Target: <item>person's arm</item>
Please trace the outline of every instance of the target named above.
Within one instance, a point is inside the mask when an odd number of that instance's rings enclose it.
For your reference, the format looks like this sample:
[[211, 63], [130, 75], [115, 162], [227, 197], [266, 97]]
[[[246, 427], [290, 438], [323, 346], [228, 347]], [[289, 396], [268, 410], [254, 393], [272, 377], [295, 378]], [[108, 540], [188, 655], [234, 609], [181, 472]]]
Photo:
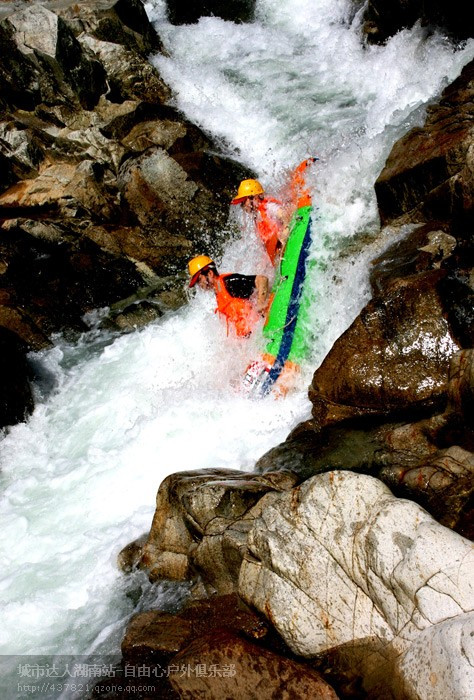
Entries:
[[263, 275], [256, 275], [255, 280], [255, 285], [257, 294], [256, 297], [256, 307], [258, 312], [263, 315], [267, 312], [266, 311], [269, 293], [269, 281], [267, 277]]
[[280, 206], [275, 213], [275, 218], [279, 225], [278, 238], [279, 243], [278, 247], [280, 250], [284, 248], [290, 232], [289, 229], [289, 225], [292, 214], [291, 209], [287, 206], [286, 206], [281, 202], [279, 202]]

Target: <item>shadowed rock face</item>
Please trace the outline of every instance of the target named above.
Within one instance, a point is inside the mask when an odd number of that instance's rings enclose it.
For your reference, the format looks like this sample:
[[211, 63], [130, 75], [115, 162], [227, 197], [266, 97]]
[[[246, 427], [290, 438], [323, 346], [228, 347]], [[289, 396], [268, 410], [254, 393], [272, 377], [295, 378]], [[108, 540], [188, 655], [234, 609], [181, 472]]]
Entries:
[[219, 17], [225, 20], [239, 23], [253, 21], [255, 10], [255, 0], [195, 0], [191, 3], [184, 0], [167, 0], [168, 16], [170, 22], [177, 25], [182, 24], [189, 24], [197, 22], [200, 17], [214, 16]]
[[410, 131], [395, 144], [375, 185], [376, 194], [382, 223], [386, 224], [402, 217], [406, 220], [415, 221], [440, 220], [449, 221], [457, 237], [465, 236], [472, 227], [473, 219], [472, 193], [474, 181], [473, 177], [474, 111], [474, 61], [464, 67], [461, 75], [444, 92], [439, 102], [428, 109], [428, 116], [424, 126]]
[[28, 373], [24, 356], [24, 347], [18, 340], [17, 336], [4, 328], [0, 327], [0, 354], [1, 358], [0, 371], [0, 426], [12, 424], [23, 420], [26, 413], [32, 410], [33, 399], [28, 377]]
[[301, 700], [308, 698], [316, 700], [337, 700], [337, 695], [319, 673], [300, 663], [276, 654], [234, 634], [226, 631], [219, 631], [202, 637], [173, 658], [174, 663], [194, 666], [202, 662], [207, 668], [219, 668], [230, 669], [216, 677], [206, 677], [171, 675], [171, 682], [181, 698], [192, 700], [197, 697], [258, 698], [269, 700], [276, 697], [289, 697]]
[[369, 0], [365, 14], [365, 22], [364, 29], [369, 43], [381, 43], [404, 28], [411, 28], [417, 20], [429, 29], [437, 28], [445, 32], [454, 40], [463, 40], [472, 36], [472, 23], [467, 5], [460, 0], [434, 0], [427, 2], [420, 0]]
[[139, 0], [88, 0], [82, 3], [64, 2], [3, 4], [0, 19], [0, 168], [0, 325], [17, 334], [29, 350], [47, 346], [51, 333], [84, 330], [83, 315], [94, 308], [114, 305], [138, 292], [152, 294], [152, 304], [137, 304], [113, 324], [116, 329], [137, 327], [184, 302], [183, 281], [187, 259], [204, 250], [217, 256], [223, 243], [229, 203], [237, 183], [249, 173], [217, 152], [216, 146], [206, 135], [165, 104], [171, 94], [147, 56], [161, 49], [161, 44]]
[[[284, 655], [282, 651], [283, 643], [269, 632], [268, 625], [262, 616], [248, 608], [235, 593], [187, 604], [179, 613], [173, 615], [154, 610], [137, 614], [132, 618], [122, 643], [122, 667], [130, 671], [124, 682], [129, 686], [127, 692], [141, 692], [136, 686], [146, 676], [149, 696], [163, 698], [218, 698], [254, 698], [258, 689], [258, 698], [286, 697], [290, 693], [295, 700], [311, 698], [324, 700], [335, 699], [336, 695], [325, 679], [308, 664]], [[106, 691], [106, 683], [99, 683], [96, 689], [97, 696]], [[130, 672], [131, 667], [135, 667], [135, 679]]]

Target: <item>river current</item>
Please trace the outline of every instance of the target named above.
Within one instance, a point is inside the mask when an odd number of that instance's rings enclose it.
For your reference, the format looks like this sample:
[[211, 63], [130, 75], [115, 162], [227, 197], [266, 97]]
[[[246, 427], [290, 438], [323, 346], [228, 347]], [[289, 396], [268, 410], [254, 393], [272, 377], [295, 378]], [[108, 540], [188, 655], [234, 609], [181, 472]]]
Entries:
[[[383, 47], [363, 47], [359, 19], [348, 0], [258, 0], [256, 21], [240, 26], [210, 16], [194, 25], [175, 27], [167, 23], [164, 2], [158, 0], [145, 6], [164, 43], [166, 54], [150, 58], [174, 92], [173, 104], [217, 141], [220, 150], [252, 168], [273, 195], [281, 193], [291, 168], [308, 155], [319, 158], [309, 177], [315, 207], [311, 286], [314, 315], [314, 349], [295, 392], [282, 400], [249, 401], [234, 388], [248, 361], [259, 352], [257, 340], [244, 344], [229, 339], [213, 310], [213, 300], [198, 291], [185, 308], [130, 334], [114, 338], [98, 330], [91, 315], [91, 331], [73, 345], [58, 337], [54, 348], [32, 356], [40, 377], [36, 389], [37, 404], [31, 419], [6, 431], [0, 444], [1, 481], [0, 526], [2, 531], [0, 585], [2, 603], [0, 653], [4, 656], [4, 698], [30, 697], [18, 687], [18, 655], [37, 655], [50, 660], [56, 655], [117, 654], [125, 626], [142, 591], [141, 606], [174, 606], [186, 592], [181, 586], [149, 586], [141, 574], [127, 578], [117, 570], [116, 556], [125, 545], [150, 528], [157, 488], [163, 478], [174, 471], [213, 467], [249, 470], [260, 456], [284, 439], [292, 428], [311, 414], [306, 390], [312, 374], [339, 335], [348, 327], [369, 297], [368, 263], [394, 239], [377, 237], [378, 221], [373, 185], [394, 142], [410, 128], [423, 122], [426, 107], [474, 56], [474, 41], [457, 50], [441, 35], [430, 35], [419, 25], [394, 37]], [[220, 263], [222, 271], [269, 272], [261, 248], [244, 226], [242, 236], [231, 240]], [[229, 219], [235, 228], [240, 213], [232, 211]]]

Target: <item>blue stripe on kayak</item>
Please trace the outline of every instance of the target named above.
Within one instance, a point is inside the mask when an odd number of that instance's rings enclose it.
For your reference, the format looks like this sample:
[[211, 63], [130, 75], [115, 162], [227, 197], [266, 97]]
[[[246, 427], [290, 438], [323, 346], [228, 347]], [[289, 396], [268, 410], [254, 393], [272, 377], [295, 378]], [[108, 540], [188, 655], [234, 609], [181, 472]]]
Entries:
[[285, 326], [282, 337], [278, 354], [261, 388], [261, 395], [264, 396], [268, 394], [272, 387], [279, 377], [291, 350], [295, 330], [297, 321], [306, 269], [306, 263], [309, 253], [311, 242], [311, 212], [308, 224], [300, 251], [294, 280], [287, 311], [285, 322]]

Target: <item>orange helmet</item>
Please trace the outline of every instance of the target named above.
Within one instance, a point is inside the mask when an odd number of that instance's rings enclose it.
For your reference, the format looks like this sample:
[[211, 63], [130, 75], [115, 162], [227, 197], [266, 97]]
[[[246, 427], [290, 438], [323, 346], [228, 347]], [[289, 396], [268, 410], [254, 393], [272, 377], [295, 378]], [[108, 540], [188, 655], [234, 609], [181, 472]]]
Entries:
[[240, 182], [236, 197], [231, 201], [232, 205], [238, 204], [244, 201], [247, 197], [254, 196], [265, 193], [262, 186], [257, 180], [253, 179], [247, 179]]
[[210, 265], [214, 264], [212, 259], [205, 255], [199, 255], [189, 261], [188, 265], [189, 273], [191, 277], [189, 287], [193, 287], [196, 283], [202, 271]]

